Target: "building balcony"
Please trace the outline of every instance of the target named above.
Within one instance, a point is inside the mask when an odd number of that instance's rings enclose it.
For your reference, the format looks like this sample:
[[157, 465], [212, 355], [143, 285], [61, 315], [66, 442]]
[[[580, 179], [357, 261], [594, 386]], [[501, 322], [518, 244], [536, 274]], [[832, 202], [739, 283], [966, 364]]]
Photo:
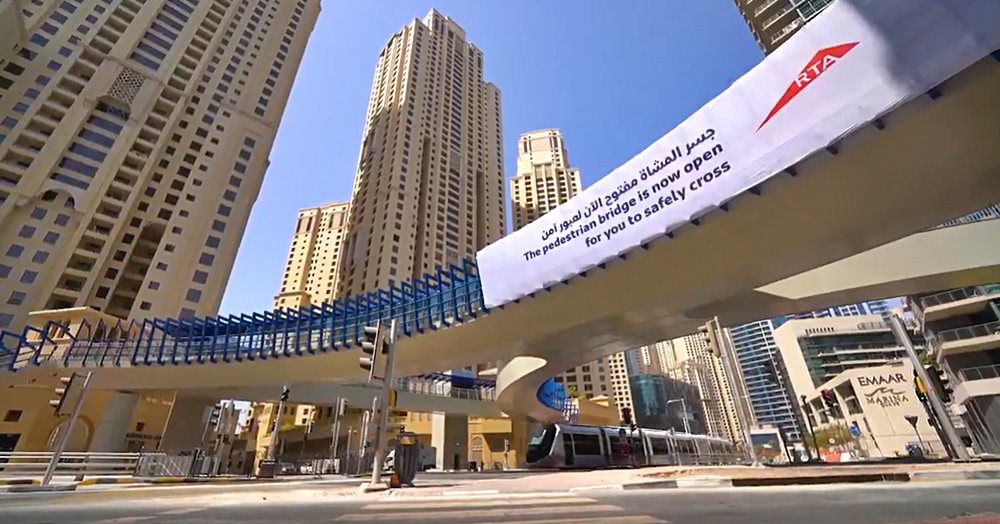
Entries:
[[954, 389], [953, 397], [957, 405], [963, 405], [971, 399], [976, 397], [1000, 395], [1000, 363], [991, 365], [960, 369], [958, 373], [962, 380]]
[[920, 298], [924, 323], [960, 316], [973, 315], [981, 312], [988, 307], [991, 300], [1000, 299], [1000, 284], [984, 285], [951, 290]]
[[1000, 348], [1000, 321], [986, 323], [938, 332], [936, 338], [937, 359], [941, 359], [953, 354], [988, 350]]

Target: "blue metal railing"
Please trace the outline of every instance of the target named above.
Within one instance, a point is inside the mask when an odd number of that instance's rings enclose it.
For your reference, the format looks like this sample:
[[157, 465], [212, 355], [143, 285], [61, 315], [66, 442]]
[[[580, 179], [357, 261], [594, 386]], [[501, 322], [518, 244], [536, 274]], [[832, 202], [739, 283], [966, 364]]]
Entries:
[[[348, 348], [359, 343], [363, 328], [380, 320], [399, 319], [401, 336], [408, 337], [471, 320], [490, 311], [484, 305], [478, 270], [474, 260], [465, 260], [461, 266], [451, 265], [412, 281], [330, 303], [293, 310], [277, 310], [258, 313], [197, 318], [156, 318], [108, 325], [102, 321], [93, 326], [85, 321], [73, 332], [58, 322], [50, 322], [41, 328], [26, 327], [22, 333], [0, 332], [0, 368], [13, 371], [59, 358], [66, 367], [163, 366], [248, 361], [316, 354]], [[61, 338], [69, 342], [57, 343], [54, 338]]]

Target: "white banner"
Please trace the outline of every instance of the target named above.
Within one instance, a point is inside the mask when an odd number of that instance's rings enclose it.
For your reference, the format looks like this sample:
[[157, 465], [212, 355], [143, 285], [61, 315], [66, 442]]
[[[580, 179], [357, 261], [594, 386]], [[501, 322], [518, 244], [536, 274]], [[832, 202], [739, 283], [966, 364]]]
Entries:
[[527, 226], [481, 250], [477, 257], [487, 307], [497, 306], [565, 280], [662, 235], [720, 205], [949, 78], [1000, 47], [1000, 0], [838, 0], [770, 56], [667, 135], [566, 203]]

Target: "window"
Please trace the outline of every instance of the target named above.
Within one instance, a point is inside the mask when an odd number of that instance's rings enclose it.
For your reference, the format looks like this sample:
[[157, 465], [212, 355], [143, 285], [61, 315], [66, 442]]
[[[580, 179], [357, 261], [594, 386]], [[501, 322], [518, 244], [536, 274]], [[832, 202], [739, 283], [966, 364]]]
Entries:
[[0, 264], [0, 278], [4, 278], [8, 277], [12, 270], [12, 267], [6, 265]]
[[6, 256], [13, 258], [17, 258], [24, 252], [24, 247], [20, 245], [16, 244], [12, 244], [6, 251]]
[[59, 234], [54, 232], [49, 232], [44, 236], [43, 241], [47, 244], [53, 245], [57, 242], [59, 238]]
[[34, 283], [37, 277], [38, 273], [34, 271], [29, 270], [25, 270], [22, 275], [20, 279], [20, 283], [30, 284]]
[[67, 215], [63, 214], [59, 214], [54, 221], [55, 224], [61, 226], [65, 226], [69, 221], [70, 217]]
[[207, 282], [208, 275], [205, 271], [196, 270], [192, 280], [197, 283], [204, 284]]
[[207, 253], [202, 253], [199, 259], [199, 263], [203, 265], [210, 266], [214, 263], [214, 255]]
[[219, 237], [209, 236], [206, 241], [206, 246], [212, 248], [216, 248], [218, 247], [220, 243], [220, 239], [218, 238]]
[[19, 291], [13, 291], [10, 295], [7, 301], [8, 304], [15, 305], [21, 305], [26, 297], [26, 293]]
[[14, 319], [14, 315], [9, 313], [0, 313], [0, 328], [4, 328], [8, 327], [12, 324]]
[[28, 239], [32, 238], [36, 231], [36, 228], [28, 225], [24, 225], [19, 232], [19, 237]]
[[22, 410], [8, 410], [5, 415], [3, 421], [6, 422], [18, 422], [23, 414]]

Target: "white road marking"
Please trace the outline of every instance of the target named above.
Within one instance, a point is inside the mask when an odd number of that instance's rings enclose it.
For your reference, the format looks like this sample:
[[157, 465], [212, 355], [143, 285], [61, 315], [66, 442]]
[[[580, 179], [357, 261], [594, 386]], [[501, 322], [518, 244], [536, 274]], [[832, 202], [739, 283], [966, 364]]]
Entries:
[[164, 511], [159, 513], [160, 516], [173, 515], [181, 515], [195, 512], [202, 511], [202, 508], [180, 508], [175, 510]]

